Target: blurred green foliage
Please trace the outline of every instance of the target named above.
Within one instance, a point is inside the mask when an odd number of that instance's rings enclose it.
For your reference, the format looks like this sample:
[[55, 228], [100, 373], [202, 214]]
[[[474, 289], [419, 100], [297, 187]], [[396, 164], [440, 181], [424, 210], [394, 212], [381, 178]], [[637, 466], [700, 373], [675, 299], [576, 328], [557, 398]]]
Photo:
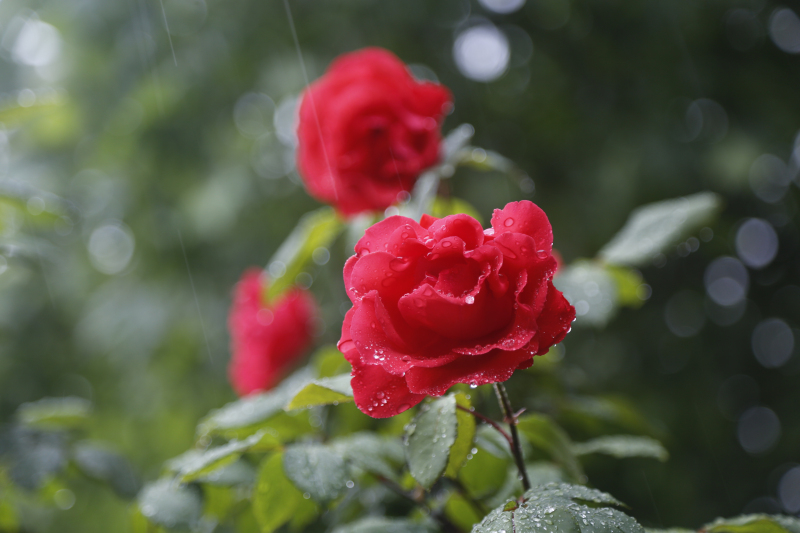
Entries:
[[[247, 266], [266, 264], [305, 213], [320, 206], [304, 193], [291, 164], [291, 105], [305, 84], [303, 67], [312, 81], [337, 54], [370, 45], [387, 47], [409, 64], [425, 66], [453, 91], [456, 105], [444, 132], [466, 122], [475, 126], [474, 145], [505, 156], [531, 177], [461, 167], [447, 184], [451, 197], [465, 200], [485, 221], [508, 201], [531, 198], [546, 210], [554, 227], [555, 245], [567, 263], [598, 254], [638, 205], [710, 189], [725, 199], [721, 219], [692, 244], [687, 241], [633, 273], [606, 272], [621, 286], [641, 273], [647, 300], [639, 309], [625, 308], [603, 328], [576, 328], [561, 347], [507, 383], [515, 404], [551, 415], [577, 443], [605, 434], [647, 435], [662, 440], [670, 454], [668, 463], [587, 454], [582, 465], [592, 484], [626, 502], [643, 525], [696, 527], [721, 515], [782, 512], [778, 481], [797, 462], [800, 439], [800, 355], [777, 368], [765, 368], [752, 354], [753, 329], [765, 318], [778, 317], [795, 330], [800, 324], [800, 266], [796, 179], [800, 73], [799, 58], [776, 47], [768, 29], [778, 4], [770, 0], [684, 2], [597, 0], [529, 0], [514, 14], [497, 14], [470, 0], [378, 0], [289, 1], [300, 47], [297, 51], [283, 2], [195, 0], [58, 1], [0, 1], [0, 421], [4, 435], [19, 430], [18, 406], [49, 396], [90, 399], [94, 409], [72, 436], [106, 446], [128, 458], [142, 479], [157, 479], [163, 463], [193, 447], [197, 421], [235, 397], [225, 378], [228, 358], [226, 319], [232, 286]], [[127, 531], [131, 502], [97, 482], [103, 471], [80, 476], [70, 468], [56, 478], [46, 468], [33, 485], [18, 490], [0, 466], [0, 531], [21, 522], [25, 531]], [[767, 220], [780, 240], [776, 258], [764, 268], [750, 269], [747, 301], [724, 317], [705, 292], [704, 273], [713, 258], [736, 254], [736, 231], [748, 216]], [[473, 81], [461, 75], [452, 57], [454, 39], [465, 27], [490, 21], [506, 33], [510, 44], [509, 69], [490, 84]], [[345, 298], [339, 269], [350, 251], [341, 239], [307, 270], [323, 311], [318, 343], [337, 341]], [[747, 452], [741, 443], [742, 414], [754, 406], [768, 406], [780, 422], [780, 435], [769, 449]], [[781, 195], [769, 196], [753, 163], [772, 153], [793, 172]], [[350, 404], [339, 406], [341, 434], [371, 426]], [[461, 472], [498, 469], [487, 443]], [[64, 433], [23, 429], [46, 450], [57, 449]], [[214, 502], [220, 509], [235, 505], [235, 496], [218, 491]], [[503, 477], [484, 480], [494, 492], [505, 482]], [[254, 530], [254, 517], [244, 517], [242, 531]]]

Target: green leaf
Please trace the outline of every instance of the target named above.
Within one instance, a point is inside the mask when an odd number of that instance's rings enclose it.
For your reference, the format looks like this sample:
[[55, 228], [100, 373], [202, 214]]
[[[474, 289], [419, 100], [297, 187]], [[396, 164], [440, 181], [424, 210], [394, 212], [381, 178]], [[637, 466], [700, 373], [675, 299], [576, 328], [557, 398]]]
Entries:
[[483, 518], [484, 513], [479, 511], [474, 504], [461, 494], [457, 492], [452, 492], [444, 506], [445, 516], [461, 530], [466, 532], [470, 529]]
[[614, 278], [603, 265], [597, 263], [585, 261], [578, 261], [560, 270], [552, 282], [575, 308], [577, 315], [575, 325], [603, 327], [612, 319], [619, 307], [619, 292], [617, 284]]
[[442, 476], [448, 464], [450, 451], [456, 440], [457, 432], [456, 397], [452, 393], [422, 406], [421, 410], [407, 427], [405, 441], [406, 458], [409, 466], [410, 473], [419, 484], [426, 488], [430, 488], [436, 480]]
[[39, 119], [57, 110], [62, 103], [60, 102], [52, 102], [48, 103], [43, 103], [25, 107], [17, 105], [7, 106], [0, 109], [0, 123], [7, 128], [16, 128], [30, 121]]
[[332, 208], [326, 207], [307, 214], [302, 217], [295, 228], [281, 245], [269, 262], [270, 280], [266, 296], [266, 302], [274, 301], [285, 291], [294, 285], [296, 276], [302, 272], [311, 261], [314, 251], [318, 248], [328, 248], [338, 236], [344, 228], [344, 223]]
[[800, 519], [788, 516], [755, 514], [756, 515], [748, 515], [727, 519], [718, 519], [714, 522], [703, 527], [702, 530], [708, 533], [800, 533]]
[[521, 533], [626, 533], [644, 533], [644, 529], [632, 518], [609, 506], [622, 504], [611, 496], [596, 490], [585, 487], [565, 484], [551, 484], [534, 488], [524, 494], [524, 500], [517, 509], [504, 510], [505, 505], [501, 505], [485, 517], [482, 522], [473, 528], [472, 533], [486, 533], [502, 531]]
[[651, 528], [645, 528], [645, 533], [696, 533], [696, 531], [682, 528], [656, 529]]
[[256, 478], [256, 473], [253, 467], [250, 463], [243, 459], [240, 459], [231, 463], [218, 468], [207, 474], [198, 477], [196, 481], [205, 485], [210, 485], [230, 487], [251, 487], [255, 484]]
[[[471, 451], [475, 437], [476, 429], [476, 423], [473, 415], [458, 408], [456, 412], [457, 425], [455, 442], [451, 448], [448, 463], [445, 472], [445, 476], [455, 479]], [[467, 395], [463, 393], [457, 393], [455, 396], [457, 405], [468, 410], [471, 408], [471, 402]]]
[[333, 531], [333, 533], [432, 533], [436, 530], [429, 524], [424, 524], [405, 519], [396, 519], [381, 517], [367, 517], [351, 523], [337, 527]]
[[687, 197], [672, 199], [645, 205], [633, 211], [625, 225], [615, 237], [599, 252], [598, 257], [609, 264], [640, 266], [647, 264], [657, 255], [665, 251], [670, 246], [676, 244], [696, 230], [712, 221], [721, 208], [721, 200], [716, 194], [709, 192], [702, 192]]
[[433, 200], [430, 211], [431, 215], [438, 218], [443, 218], [450, 215], [462, 213], [470, 216], [482, 223], [482, 218], [475, 207], [466, 201], [458, 198], [445, 198], [438, 196]]
[[0, 491], [0, 531], [11, 533], [18, 531], [19, 520], [15, 509], [8, 495], [2, 491]]
[[459, 472], [459, 479], [472, 498], [483, 498], [502, 487], [506, 478], [506, 472], [511, 458], [499, 457], [485, 450], [481, 445], [476, 443], [476, 451]]
[[399, 439], [383, 437], [367, 431], [336, 439], [329, 445], [343, 457], [362, 470], [391, 479], [396, 478], [395, 469], [392, 464], [403, 460], [403, 446]]
[[301, 409], [323, 405], [336, 404], [353, 400], [353, 392], [350, 383], [350, 373], [332, 377], [315, 380], [309, 383], [298, 392], [291, 400], [286, 407], [287, 410]]
[[25, 425], [39, 427], [45, 429], [69, 429], [83, 426], [87, 423], [92, 410], [91, 402], [82, 398], [74, 397], [66, 397], [52, 398], [48, 397], [37, 401], [21, 404], [17, 410], [16, 415], [19, 422]]
[[283, 465], [285, 474], [299, 490], [310, 495], [315, 501], [326, 503], [336, 499], [347, 490], [347, 483], [349, 479], [349, 473], [343, 457], [331, 447], [322, 444], [309, 443], [305, 444], [296, 444], [286, 448], [283, 457]]
[[595, 453], [600, 453], [619, 458], [636, 457], [647, 457], [665, 461], [669, 458], [669, 454], [660, 442], [650, 437], [626, 435], [613, 435], [596, 438], [586, 442], [573, 445], [573, 450], [576, 455], [583, 455]]
[[635, 308], [639, 308], [644, 303], [646, 296], [643, 290], [644, 279], [639, 271], [625, 267], [610, 265], [606, 265], [606, 271], [615, 282], [617, 289], [617, 299], [620, 306], [625, 306]]
[[532, 414], [521, 417], [518, 422], [518, 429], [525, 436], [532, 446], [561, 466], [573, 481], [584, 482], [584, 475], [582, 469], [572, 449], [572, 443], [565, 431], [545, 415]]
[[140, 511], [150, 522], [170, 528], [182, 527], [187, 528], [194, 528], [198, 523], [202, 514], [202, 498], [200, 490], [196, 486], [188, 485], [181, 485], [171, 478], [163, 478], [145, 486], [138, 496], [138, 506]]
[[317, 368], [317, 373], [320, 378], [333, 377], [350, 371], [350, 365], [335, 345], [326, 345], [317, 350], [312, 356], [313, 365]]
[[233, 440], [223, 445], [203, 451], [192, 450], [168, 462], [167, 467], [176, 472], [180, 482], [186, 483], [208, 475], [216, 470], [234, 462], [245, 452], [259, 445], [264, 449], [264, 440], [266, 436], [267, 446], [278, 446], [272, 438], [263, 430], [243, 440]]
[[90, 478], [107, 483], [116, 494], [124, 498], [134, 498], [140, 489], [140, 482], [133, 468], [126, 458], [116, 452], [106, 448], [105, 444], [89, 441], [82, 441], [75, 444], [72, 454], [74, 463], [83, 474]]
[[306, 425], [300, 417], [294, 419], [285, 413], [283, 408], [301, 387], [313, 379], [311, 370], [306, 367], [285, 379], [280, 385], [271, 391], [242, 398], [210, 412], [198, 425], [198, 436], [221, 435], [226, 438], [245, 438], [265, 428], [266, 432], [264, 439], [271, 435], [279, 442], [303, 432]]
[[283, 451], [272, 455], [264, 460], [261, 465], [256, 486], [253, 497], [253, 505], [254, 513], [261, 529], [261, 533], [271, 533], [291, 519], [303, 500], [303, 495], [291, 482], [285, 475], [283, 465]]

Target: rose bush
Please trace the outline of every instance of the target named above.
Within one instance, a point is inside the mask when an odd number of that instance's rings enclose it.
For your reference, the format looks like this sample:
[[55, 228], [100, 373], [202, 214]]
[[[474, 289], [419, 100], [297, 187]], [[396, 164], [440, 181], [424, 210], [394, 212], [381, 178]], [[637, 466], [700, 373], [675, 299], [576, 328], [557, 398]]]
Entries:
[[244, 274], [236, 286], [228, 323], [231, 340], [231, 360], [229, 368], [230, 380], [237, 393], [241, 396], [271, 388], [279, 382], [296, 362], [310, 344], [312, 336], [313, 319], [316, 314], [316, 305], [310, 293], [296, 288], [283, 295], [275, 302], [268, 305], [264, 303], [266, 278], [260, 269], [251, 269]]
[[352, 384], [356, 405], [365, 413], [376, 418], [393, 416], [420, 402], [427, 395], [440, 396], [455, 383], [483, 384], [506, 381], [516, 369], [529, 367], [535, 357], [563, 339], [575, 317], [575, 310], [551, 282], [557, 265], [552, 253], [553, 230], [544, 212], [530, 201], [519, 201], [494, 211], [490, 229], [484, 230], [476, 219], [462, 213], [439, 219], [424, 215], [419, 223], [402, 216], [392, 216], [370, 227], [355, 247], [356, 254], [346, 262], [344, 270], [345, 287], [353, 305], [345, 317], [339, 347], [352, 366]]
[[382, 210], [397, 202], [399, 192], [410, 190], [421, 172], [437, 162], [439, 155], [441, 123], [451, 101], [450, 92], [444, 86], [434, 83], [417, 81], [398, 58], [388, 51], [378, 48], [368, 48], [341, 56], [333, 62], [325, 74], [304, 92], [299, 110], [298, 141], [298, 170], [310, 194], [321, 201], [332, 204], [345, 216], [365, 211]]

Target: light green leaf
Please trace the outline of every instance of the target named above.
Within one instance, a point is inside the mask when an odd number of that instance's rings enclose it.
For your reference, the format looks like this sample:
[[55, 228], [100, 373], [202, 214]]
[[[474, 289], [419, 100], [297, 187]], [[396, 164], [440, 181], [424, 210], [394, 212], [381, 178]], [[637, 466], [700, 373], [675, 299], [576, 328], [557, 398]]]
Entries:
[[646, 296], [643, 291], [643, 287], [644, 280], [640, 272], [631, 268], [612, 265], [606, 265], [606, 271], [614, 281], [617, 287], [617, 297], [619, 305], [637, 308], [643, 304]]
[[459, 480], [473, 498], [483, 498], [499, 489], [504, 483], [510, 458], [504, 456], [501, 458], [485, 450], [480, 444], [476, 443], [476, 451], [459, 472]]
[[702, 530], [708, 533], [800, 533], [800, 519], [795, 517], [776, 515], [755, 514], [726, 519], [721, 518], [703, 527]]
[[311, 262], [314, 251], [318, 248], [328, 248], [338, 236], [344, 228], [344, 224], [333, 208], [325, 207], [305, 215], [279, 248], [269, 262], [270, 280], [266, 296], [267, 301], [273, 301], [285, 291], [294, 285], [296, 276], [305, 270], [306, 266]]
[[353, 392], [350, 383], [350, 374], [342, 374], [334, 377], [323, 378], [310, 382], [297, 393], [291, 400], [286, 407], [287, 410], [302, 409], [321, 405], [336, 404], [353, 400]]
[[392, 464], [397, 461], [398, 457], [403, 458], [403, 446], [399, 439], [383, 437], [371, 432], [361, 432], [333, 440], [329, 445], [340, 455], [362, 470], [391, 479], [396, 478], [395, 469]]
[[316, 502], [327, 503], [337, 498], [346, 491], [349, 478], [349, 473], [343, 457], [335, 451], [333, 447], [314, 443], [298, 444], [287, 447], [283, 455], [283, 466], [285, 474], [299, 490], [310, 495]]
[[191, 485], [181, 485], [171, 478], [163, 478], [145, 486], [138, 496], [138, 506], [140, 511], [150, 522], [170, 528], [182, 527], [187, 528], [194, 528], [198, 523], [202, 514], [202, 498], [200, 490], [196, 487]]
[[660, 529], [650, 528], [645, 528], [645, 533], [696, 533], [696, 531], [687, 529], [679, 528]]
[[264, 446], [263, 440], [266, 436], [268, 446], [273, 444], [273, 440], [263, 430], [243, 440], [233, 440], [223, 445], [203, 451], [192, 450], [168, 462], [167, 467], [176, 472], [180, 482], [186, 483], [208, 475], [216, 470], [234, 462], [245, 452], [258, 445]]
[[471, 529], [473, 525], [479, 522], [482, 518], [484, 513], [477, 509], [476, 506], [461, 494], [453, 491], [450, 495], [444, 507], [445, 516], [461, 530], [464, 531]]
[[[451, 448], [448, 463], [445, 472], [445, 476], [455, 479], [459, 471], [466, 461], [469, 454], [473, 446], [476, 430], [476, 425], [474, 415], [457, 408], [456, 415], [457, 423], [456, 438], [455, 442]], [[465, 393], [457, 393], [455, 396], [457, 405], [465, 409], [471, 409], [471, 402]]]
[[584, 476], [581, 466], [572, 449], [572, 442], [562, 428], [556, 424], [547, 416], [536, 414], [530, 414], [520, 418], [518, 422], [518, 429], [526, 438], [535, 449], [543, 453], [563, 468], [573, 481], [584, 482]]
[[665, 461], [669, 458], [669, 454], [660, 442], [652, 438], [644, 436], [620, 435], [599, 437], [583, 443], [573, 444], [573, 450], [576, 455], [583, 455], [595, 453], [601, 453], [619, 458], [636, 457], [647, 457]]
[[18, 531], [19, 522], [17, 514], [8, 495], [0, 491], [0, 531], [12, 533]]
[[16, 413], [17, 418], [21, 424], [49, 429], [63, 429], [80, 427], [87, 423], [92, 410], [91, 402], [82, 398], [74, 397], [65, 397], [53, 398], [49, 397], [33, 402], [25, 403], [19, 406]]
[[283, 465], [283, 453], [279, 452], [265, 459], [261, 465], [256, 486], [253, 497], [253, 509], [262, 533], [271, 533], [291, 519], [303, 500], [303, 495], [290, 481], [285, 475]]
[[303, 425], [300, 419], [294, 420], [282, 410], [296, 392], [313, 379], [311, 370], [306, 367], [285, 379], [280, 385], [271, 391], [242, 398], [211, 412], [199, 423], [197, 432], [199, 436], [219, 434], [227, 438], [245, 438], [265, 428], [267, 435], [272, 435], [278, 443], [301, 430]]
[[243, 459], [238, 460], [220, 467], [205, 475], [198, 477], [195, 481], [205, 484], [218, 486], [235, 487], [251, 487], [255, 484], [256, 478], [256, 472], [249, 462]]
[[553, 283], [576, 309], [576, 325], [603, 327], [614, 317], [619, 305], [619, 292], [616, 282], [603, 265], [586, 261], [578, 261], [564, 268], [560, 269]]
[[40, 103], [25, 107], [17, 105], [7, 106], [0, 109], [0, 123], [7, 128], [16, 128], [30, 121], [42, 118], [58, 110], [59, 106], [63, 105], [63, 102], [55, 101], [57, 102]]
[[450, 450], [456, 440], [457, 432], [456, 399], [454, 395], [450, 394], [422, 406], [421, 410], [407, 427], [405, 439], [405, 450], [410, 472], [416, 481], [426, 488], [430, 488], [436, 480], [442, 476], [448, 464]]
[[327, 345], [318, 349], [312, 356], [313, 363], [317, 370], [319, 378], [334, 377], [350, 371], [350, 365], [335, 345]]
[[426, 524], [404, 519], [396, 519], [381, 517], [367, 517], [351, 523], [337, 527], [333, 531], [333, 533], [432, 533], [437, 530], [429, 524]]
[[665, 251], [670, 246], [676, 244], [696, 230], [712, 221], [721, 208], [721, 200], [716, 194], [709, 192], [702, 192], [687, 197], [672, 199], [645, 205], [633, 211], [625, 225], [615, 237], [599, 252], [598, 257], [609, 264], [636, 266], [642, 266], [653, 260], [656, 255]]
[[550, 484], [534, 488], [524, 494], [524, 501], [516, 509], [504, 510], [505, 504], [496, 508], [472, 529], [472, 533], [486, 533], [502, 531], [521, 533], [550, 533], [554, 531], [561, 533], [644, 533], [644, 529], [632, 518], [609, 506], [622, 504], [610, 495], [586, 487], [563, 484]]

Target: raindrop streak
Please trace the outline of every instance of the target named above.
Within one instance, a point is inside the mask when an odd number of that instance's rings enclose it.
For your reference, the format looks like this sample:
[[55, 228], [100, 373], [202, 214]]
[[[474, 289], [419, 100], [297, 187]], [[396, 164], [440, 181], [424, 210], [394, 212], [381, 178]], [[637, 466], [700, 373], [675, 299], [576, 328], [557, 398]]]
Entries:
[[206, 331], [206, 329], [202, 315], [200, 306], [188, 261], [188, 259], [182, 238], [182, 234], [179, 228], [176, 228], [181, 249], [185, 262], [189, 279], [195, 302], [205, 342], [210, 363], [213, 363], [213, 359]]
[[177, 67], [177, 60], [172, 40], [166, 13], [164, 6], [163, 0], [160, 0], [161, 7], [164, 21], [169, 43], [173, 58], [175, 66]]

